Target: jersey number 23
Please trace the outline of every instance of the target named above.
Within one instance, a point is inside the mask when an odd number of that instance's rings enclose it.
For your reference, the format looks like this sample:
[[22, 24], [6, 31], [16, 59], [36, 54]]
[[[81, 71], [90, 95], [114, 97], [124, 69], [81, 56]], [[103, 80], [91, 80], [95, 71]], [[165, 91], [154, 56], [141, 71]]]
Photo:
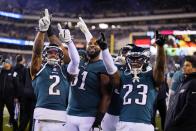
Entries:
[[136, 88], [141, 89], [143, 90], [136, 93], [138, 94], [137, 97], [139, 94], [140, 100], [139, 98], [135, 98], [133, 99], [128, 97], [129, 95], [130, 94], [134, 92], [132, 92], [133, 90], [133, 85], [129, 84], [126, 85], [123, 85], [123, 89], [128, 89], [125, 94], [123, 98], [123, 105], [131, 104], [133, 102], [139, 105], [145, 105], [146, 103], [147, 98], [148, 86], [143, 84], [140, 84], [136, 86]]

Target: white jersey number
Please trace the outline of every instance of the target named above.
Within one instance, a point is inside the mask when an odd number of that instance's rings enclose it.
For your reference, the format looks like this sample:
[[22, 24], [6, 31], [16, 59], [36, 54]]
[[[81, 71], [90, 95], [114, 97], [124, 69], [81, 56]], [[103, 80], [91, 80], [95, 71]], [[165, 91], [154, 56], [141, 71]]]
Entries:
[[[82, 76], [82, 81], [80, 87], [79, 85], [79, 89], [84, 90], [85, 90], [84, 85], [85, 87], [85, 81], [88, 73], [89, 72], [85, 71], [81, 74]], [[75, 79], [73, 83], [71, 83], [71, 86], [75, 86], [77, 84], [78, 80], [78, 76], [76, 77], [75, 78]]]
[[[137, 88], [143, 88], [143, 91], [137, 93], [142, 96], [142, 97], [141, 101], [139, 98], [135, 98], [135, 101], [133, 101], [137, 104], [141, 105], [145, 105], [146, 104], [147, 96], [148, 86], [146, 85], [141, 84], [137, 85]], [[132, 103], [132, 99], [130, 98], [128, 98], [128, 96], [133, 90], [133, 85], [127, 84], [129, 85], [124, 85], [123, 88], [124, 89], [128, 88], [128, 90], [125, 94], [123, 98], [123, 105], [131, 104]]]
[[50, 74], [49, 79], [54, 80], [54, 83], [51, 84], [49, 88], [49, 95], [60, 95], [60, 90], [58, 89], [56, 89], [56, 87], [59, 83], [60, 81], [60, 77], [56, 75], [51, 75]]

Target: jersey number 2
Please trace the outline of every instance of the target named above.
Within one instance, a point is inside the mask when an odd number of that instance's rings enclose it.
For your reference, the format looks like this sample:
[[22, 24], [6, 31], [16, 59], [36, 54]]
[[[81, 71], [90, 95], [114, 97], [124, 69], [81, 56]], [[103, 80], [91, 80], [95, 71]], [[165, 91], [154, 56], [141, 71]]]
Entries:
[[[139, 84], [138, 86], [137, 84], [137, 88], [143, 88], [143, 91], [137, 93], [142, 96], [142, 97], [141, 101], [139, 98], [136, 98], [134, 102], [137, 104], [141, 105], [145, 105], [146, 104], [147, 96], [148, 86], [143, 84]], [[133, 90], [133, 85], [127, 84], [129, 85], [125, 85], [124, 84], [123, 89], [126, 89], [128, 86], [128, 91], [126, 92], [123, 98], [123, 105], [131, 104], [132, 103], [132, 99], [130, 98], [128, 98], [128, 96]]]
[[58, 89], [56, 89], [58, 84], [59, 84], [60, 80], [60, 77], [56, 75], [50, 75], [49, 78], [50, 79], [54, 80], [54, 83], [51, 84], [49, 88], [49, 95], [60, 95], [60, 90]]

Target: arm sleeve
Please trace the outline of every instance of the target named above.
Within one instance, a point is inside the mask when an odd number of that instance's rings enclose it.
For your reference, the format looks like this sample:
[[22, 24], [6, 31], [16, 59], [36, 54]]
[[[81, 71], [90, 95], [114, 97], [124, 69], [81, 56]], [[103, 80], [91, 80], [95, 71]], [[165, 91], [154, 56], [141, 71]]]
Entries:
[[87, 42], [88, 44], [93, 37], [92, 35], [89, 31], [84, 34]]
[[115, 65], [111, 55], [110, 54], [108, 49], [106, 49], [102, 51], [102, 55], [104, 64], [108, 73], [108, 74], [113, 75], [116, 71], [117, 73], [117, 67]]
[[77, 50], [73, 42], [74, 41], [70, 41], [68, 45], [68, 53], [71, 60], [69, 64], [68, 63], [67, 72], [72, 75], [77, 75], [79, 71], [79, 66], [80, 58]]

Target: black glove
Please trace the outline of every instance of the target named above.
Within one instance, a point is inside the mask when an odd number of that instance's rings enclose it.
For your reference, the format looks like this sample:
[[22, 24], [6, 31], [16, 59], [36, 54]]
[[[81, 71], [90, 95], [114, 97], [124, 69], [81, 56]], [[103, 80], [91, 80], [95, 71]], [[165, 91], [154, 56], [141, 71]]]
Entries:
[[102, 130], [101, 126], [101, 122], [105, 114], [106, 113], [98, 112], [96, 116], [95, 122], [94, 122], [92, 127], [93, 131], [95, 128], [99, 128], [99, 130]]
[[155, 38], [156, 39], [155, 42], [157, 45], [162, 46], [165, 44], [165, 40], [166, 41], [164, 36], [158, 33], [160, 32], [156, 31]]
[[48, 37], [49, 37], [56, 34], [54, 30], [51, 25], [50, 25], [47, 31], [47, 33]]
[[[53, 35], [59, 36], [58, 35], [58, 34], [56, 30], [50, 25], [47, 31], [48, 38], [49, 37]], [[65, 24], [64, 29], [69, 29], [68, 24]], [[52, 20], [52, 16], [50, 16], [50, 20], [52, 23], [51, 18]]]
[[97, 41], [97, 42], [100, 48], [103, 50], [107, 49], [107, 45], [104, 34], [102, 33], [101, 32], [101, 36]]

